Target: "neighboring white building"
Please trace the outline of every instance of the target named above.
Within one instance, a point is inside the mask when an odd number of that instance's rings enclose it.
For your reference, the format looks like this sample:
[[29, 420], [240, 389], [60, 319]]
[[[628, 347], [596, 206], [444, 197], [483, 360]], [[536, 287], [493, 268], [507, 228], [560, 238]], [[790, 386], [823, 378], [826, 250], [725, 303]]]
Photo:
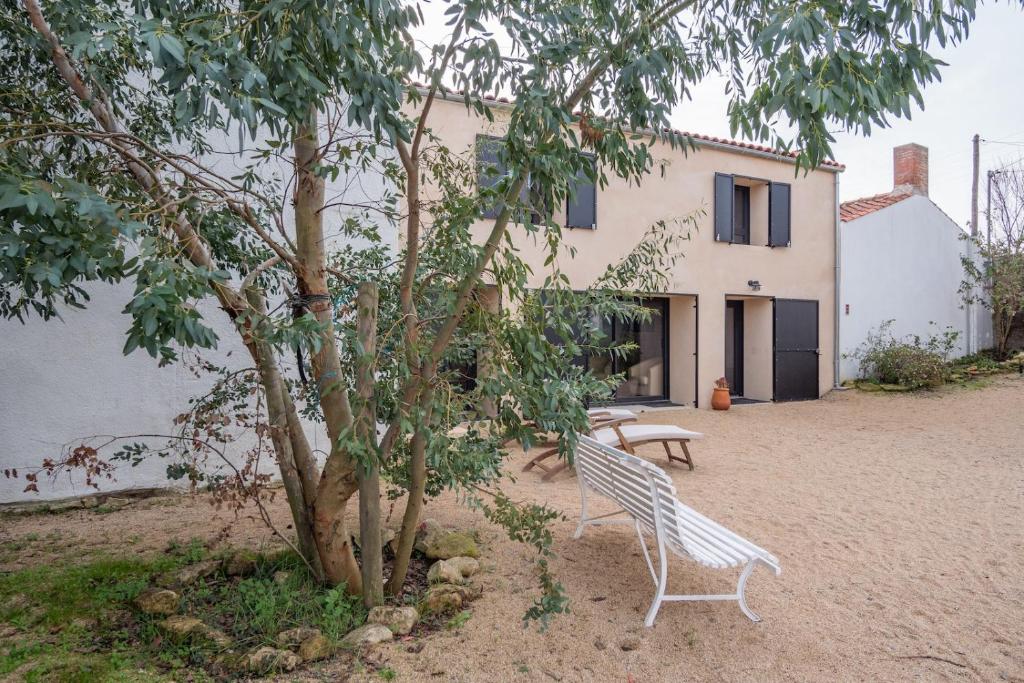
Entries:
[[[180, 363], [161, 368], [143, 349], [124, 357], [122, 349], [131, 319], [121, 311], [133, 296], [134, 282], [88, 284], [91, 300], [84, 311], [64, 308], [60, 311], [63, 321], [27, 317], [24, 325], [15, 320], [0, 320], [0, 469], [15, 468], [20, 474], [37, 469], [44, 458], [58, 458], [63, 447], [94, 435], [168, 434], [174, 431], [173, 419], [189, 408], [189, 399], [206, 393], [213, 383], [210, 377], [197, 378]], [[252, 363], [232, 324], [211, 299], [200, 303], [206, 321], [221, 339], [216, 350], [200, 350], [203, 358], [230, 368], [242, 368]], [[53, 482], [40, 480], [38, 494], [22, 492], [27, 482], [0, 476], [0, 503], [55, 499], [91, 494], [82, 476], [62, 477]], [[116, 472], [116, 482], [101, 482], [101, 491], [168, 486], [165, 460], [152, 456], [134, 468], [124, 465]], [[376, 200], [385, 191], [384, 178], [376, 173], [354, 183], [343, 175], [327, 186], [328, 203], [343, 196], [354, 204]], [[240, 171], [254, 146], [250, 141], [241, 152], [237, 135], [210, 133], [214, 151], [209, 164], [230, 176]], [[334, 244], [340, 241], [338, 230], [347, 215], [341, 206], [325, 210], [325, 233]], [[324, 450], [328, 443], [326, 432], [317, 424], [307, 431], [314, 449]], [[237, 456], [254, 443], [255, 436], [233, 443], [228, 454]], [[274, 171], [284, 188], [293, 169], [283, 161]], [[379, 227], [388, 244], [398, 244], [394, 228]], [[165, 442], [160, 438], [133, 439], [157, 447]], [[290, 202], [286, 202], [286, 223], [290, 220]]]
[[841, 203], [841, 228], [840, 347], [843, 356], [840, 365], [840, 380], [856, 378], [859, 369], [857, 360], [846, 357], [861, 345], [869, 332], [887, 320], [893, 320], [891, 331], [895, 336], [918, 335], [924, 338], [950, 327], [959, 333], [956, 355], [965, 355], [992, 346], [991, 318], [987, 310], [979, 306], [966, 307], [958, 290], [964, 278], [962, 259], [968, 254], [969, 244], [964, 231], [928, 197], [928, 149], [920, 145], [909, 144], [894, 148], [894, 189], [888, 193]]

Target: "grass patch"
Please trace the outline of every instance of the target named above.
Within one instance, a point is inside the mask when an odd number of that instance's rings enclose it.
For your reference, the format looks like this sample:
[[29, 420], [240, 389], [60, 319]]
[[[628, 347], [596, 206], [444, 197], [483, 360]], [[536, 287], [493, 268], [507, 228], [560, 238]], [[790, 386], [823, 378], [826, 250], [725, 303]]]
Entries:
[[[164, 635], [158, 625], [161, 619], [136, 611], [131, 604], [141, 591], [193, 563], [213, 559], [201, 543], [172, 544], [166, 553], [144, 557], [100, 557], [84, 562], [33, 567], [0, 575], [0, 628], [6, 632], [0, 643], [0, 676], [29, 681], [132, 681], [213, 680], [207, 672], [220, 652], [212, 645], [200, 642], [176, 642]], [[327, 589], [314, 582], [299, 558], [290, 553], [257, 556], [255, 569], [247, 578], [227, 577], [221, 569], [187, 587], [177, 589], [182, 598], [180, 611], [226, 633], [234, 641], [230, 649], [238, 652], [273, 643], [278, 633], [291, 627], [306, 626], [318, 628], [333, 642], [366, 619], [360, 600], [347, 596], [342, 588]]]
[[446, 627], [449, 630], [456, 630], [460, 628], [468, 622], [472, 615], [472, 611], [464, 610], [455, 615], [447, 622]]
[[315, 583], [298, 557], [289, 554], [278, 558], [258, 558], [256, 571], [252, 576], [236, 581], [210, 581], [199, 584], [184, 595], [186, 605], [183, 611], [225, 631], [244, 649], [274, 644], [277, 634], [288, 629], [302, 626], [319, 628], [327, 639], [335, 642], [365, 621], [366, 613], [359, 599], [347, 594], [344, 587], [326, 588]]
[[161, 671], [148, 667], [136, 648], [141, 626], [125, 605], [144, 589], [155, 574], [175, 568], [179, 564], [177, 558], [161, 556], [152, 560], [105, 558], [79, 565], [35, 567], [0, 576], [0, 620], [18, 629], [17, 634], [6, 639], [0, 651], [0, 675], [13, 674], [26, 681], [85, 681], [108, 680], [139, 681], [172, 680]]

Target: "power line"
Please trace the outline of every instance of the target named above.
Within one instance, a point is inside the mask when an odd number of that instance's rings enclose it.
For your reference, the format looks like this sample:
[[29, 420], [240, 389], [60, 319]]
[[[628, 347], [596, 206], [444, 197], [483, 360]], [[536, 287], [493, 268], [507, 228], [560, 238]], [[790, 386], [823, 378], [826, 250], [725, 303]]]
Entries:
[[[1016, 166], [1021, 166], [1024, 162], [1024, 157], [1020, 158], [1015, 161], [1005, 164], [1001, 166], [990, 170], [997, 171], [1002, 171], [1006, 170], [1011, 169]], [[1013, 171], [1018, 173], [1020, 170], [1024, 170], [1024, 168]]]

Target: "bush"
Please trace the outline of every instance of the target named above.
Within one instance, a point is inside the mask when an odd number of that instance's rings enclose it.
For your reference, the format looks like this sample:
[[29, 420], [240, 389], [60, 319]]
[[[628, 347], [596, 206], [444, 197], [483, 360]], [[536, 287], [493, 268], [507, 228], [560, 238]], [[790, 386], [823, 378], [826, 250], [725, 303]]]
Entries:
[[849, 356], [859, 361], [861, 378], [882, 384], [894, 384], [913, 389], [938, 386], [946, 380], [948, 373], [947, 356], [955, 345], [958, 333], [948, 329], [939, 335], [931, 335], [924, 340], [915, 334], [902, 339], [895, 338], [890, 331], [893, 320], [886, 320], [876, 330], [871, 330], [859, 348]]
[[987, 373], [1002, 370], [1003, 368], [999, 361], [995, 359], [993, 350], [987, 350], [959, 358], [953, 361], [952, 365], [954, 369], [961, 369], [974, 368], [979, 371]]

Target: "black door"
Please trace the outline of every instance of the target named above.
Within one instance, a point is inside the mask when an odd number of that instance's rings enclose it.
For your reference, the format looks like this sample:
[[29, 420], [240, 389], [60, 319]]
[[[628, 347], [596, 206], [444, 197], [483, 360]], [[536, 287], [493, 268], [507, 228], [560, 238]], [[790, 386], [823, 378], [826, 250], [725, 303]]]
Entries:
[[818, 302], [806, 300], [774, 299], [774, 400], [781, 401], [815, 399], [819, 397], [819, 367]]
[[725, 333], [725, 376], [729, 386], [731, 396], [742, 396], [744, 392], [743, 385], [743, 351], [744, 347], [743, 338], [743, 325], [744, 313], [743, 302], [728, 300], [726, 304]]

